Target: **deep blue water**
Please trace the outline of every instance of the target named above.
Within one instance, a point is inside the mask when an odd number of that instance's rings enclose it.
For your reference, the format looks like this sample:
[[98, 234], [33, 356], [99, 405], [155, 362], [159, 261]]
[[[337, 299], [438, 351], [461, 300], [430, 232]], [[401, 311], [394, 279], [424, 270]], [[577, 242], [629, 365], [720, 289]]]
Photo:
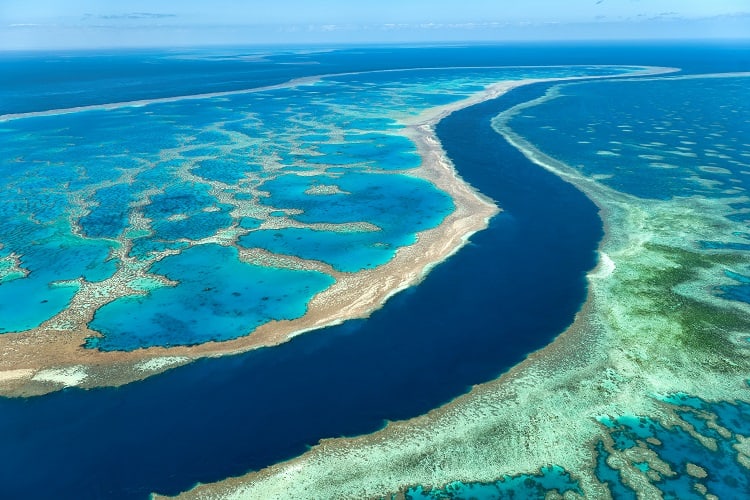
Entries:
[[228, 358], [202, 360], [151, 379], [115, 389], [69, 390], [39, 398], [0, 400], [0, 438], [5, 459], [0, 470], [0, 486], [8, 495], [71, 496], [143, 497], [149, 491], [175, 493], [199, 481], [206, 482], [241, 473], [296, 455], [323, 437], [364, 433], [382, 426], [385, 419], [401, 419], [416, 416], [466, 391], [471, 385], [491, 379], [546, 343], [570, 323], [585, 295], [584, 273], [595, 264], [595, 249], [602, 233], [594, 205], [571, 186], [529, 163], [490, 128], [490, 117], [531, 90], [458, 112], [440, 124], [438, 134], [464, 177], [490, 196], [501, 201], [505, 211], [491, 222], [491, 228], [472, 237], [472, 244], [435, 269], [420, 286], [398, 295], [367, 321], [355, 321], [297, 338], [284, 345]]
[[[750, 77], [727, 78], [701, 78], [634, 81], [606, 81], [558, 85], [548, 99], [522, 110], [508, 121], [509, 127], [547, 154], [577, 169], [587, 176], [602, 175], [601, 182], [617, 190], [640, 198], [668, 200], [677, 197], [699, 196], [707, 200], [718, 200], [731, 227], [701, 235], [712, 239], [693, 242], [702, 248], [729, 251], [741, 256], [750, 249], [750, 245], [736, 240], [747, 240], [750, 204], [746, 199], [750, 183]], [[736, 284], [718, 286], [715, 293], [729, 299], [750, 302], [749, 277], [734, 273], [726, 273]]]
[[[198, 481], [208, 482], [243, 473], [298, 454], [324, 437], [359, 434], [381, 427], [386, 419], [401, 419], [418, 415], [467, 391], [472, 384], [492, 379], [550, 340], [571, 322], [585, 295], [585, 272], [595, 264], [595, 250], [603, 231], [594, 205], [573, 187], [532, 164], [491, 129], [489, 120], [504, 108], [542, 94], [543, 88], [526, 87], [496, 100], [455, 113], [438, 126], [438, 135], [463, 177], [502, 205], [504, 212], [492, 220], [489, 230], [473, 235], [471, 244], [432, 271], [422, 284], [396, 296], [370, 318], [300, 336], [281, 346], [236, 356], [202, 360], [149, 379], [122, 387], [86, 391], [73, 389], [31, 399], [0, 399], [0, 498], [145, 498], [149, 492], [177, 493]], [[481, 48], [409, 49], [394, 59], [394, 49], [379, 49], [353, 60], [354, 50], [325, 55], [323, 69], [421, 65], [616, 63], [690, 65], [693, 70], [734, 70], [747, 63], [749, 53], [700, 46], [653, 49], [627, 47], [587, 48], [525, 46], [518, 48]], [[12, 109], [2, 93], [3, 110], [44, 109], [44, 98], [31, 98]], [[34, 78], [47, 78], [21, 68], [10, 81], [22, 83]], [[128, 99], [142, 95], [132, 89], [122, 92]], [[85, 93], [69, 103], [89, 103]], [[267, 81], [286, 76], [276, 72]], [[308, 70], [302, 65], [293, 76]]]
[[377, 47], [359, 48], [341, 47], [333, 52], [272, 48], [228, 48], [222, 55], [220, 49], [180, 49], [166, 53], [162, 50], [132, 50], [92, 52], [52, 52], [41, 54], [46, 60], [40, 65], [40, 53], [8, 52], [0, 54], [0, 66], [3, 72], [3, 83], [0, 87], [0, 114], [52, 109], [110, 102], [241, 89], [279, 83], [297, 77], [339, 72], [420, 67], [515, 65], [625, 64], [670, 65], [700, 71], [740, 71], [750, 66], [750, 45], [746, 42], [700, 42], [636, 42], [597, 44], [575, 42], [550, 44], [538, 43], [428, 47]]

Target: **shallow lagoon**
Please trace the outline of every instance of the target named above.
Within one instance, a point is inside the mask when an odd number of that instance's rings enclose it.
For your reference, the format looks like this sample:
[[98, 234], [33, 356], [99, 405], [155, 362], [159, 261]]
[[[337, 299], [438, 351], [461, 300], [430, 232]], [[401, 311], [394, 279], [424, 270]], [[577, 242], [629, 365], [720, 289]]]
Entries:
[[305, 299], [330, 285], [334, 278], [318, 272], [263, 267], [240, 262], [235, 248], [215, 245], [201, 245], [183, 251], [179, 254], [167, 257], [154, 265], [150, 271], [179, 283], [173, 287], [162, 287], [152, 290], [144, 297], [127, 297], [111, 302], [98, 310], [90, 326], [105, 335], [103, 339], [97, 337], [89, 339], [87, 346], [107, 350], [131, 350], [145, 347], [199, 344], [210, 341], [219, 341], [247, 334], [258, 326], [271, 320], [294, 319], [306, 313]]

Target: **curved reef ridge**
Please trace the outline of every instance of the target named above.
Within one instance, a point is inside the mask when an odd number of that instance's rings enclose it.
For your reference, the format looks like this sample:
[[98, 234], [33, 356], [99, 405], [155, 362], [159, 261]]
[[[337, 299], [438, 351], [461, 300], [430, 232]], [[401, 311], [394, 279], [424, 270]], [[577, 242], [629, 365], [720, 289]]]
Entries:
[[[118, 103], [3, 116], [10, 151], [21, 172], [32, 169], [13, 186], [16, 193], [43, 193], [43, 205], [8, 203], [11, 234], [28, 234], [0, 252], [2, 293], [45, 300], [20, 309], [4, 309], [5, 322], [0, 340], [0, 394], [35, 395], [73, 386], [117, 385], [150, 376], [200, 357], [234, 353], [281, 343], [300, 333], [370, 314], [396, 292], [419, 282], [429, 269], [455, 252], [499, 210], [459, 178], [434, 135], [433, 125], [452, 111], [498, 95], [518, 85], [539, 81], [661, 73], [669, 68], [585, 67], [453, 69], [410, 82], [409, 78], [420, 70], [330, 75], [251, 90]], [[66, 188], [60, 194], [27, 181], [35, 175]], [[367, 80], [372, 74], [387, 75], [392, 84], [382, 89]], [[27, 140], [33, 134], [47, 148], [30, 152]], [[43, 262], [53, 259], [64, 272], [58, 276]], [[287, 105], [295, 101], [312, 103], [301, 110]], [[31, 211], [24, 216], [11, 212], [20, 205]], [[172, 316], [163, 306], [168, 303], [179, 305]], [[340, 248], [366, 249], [341, 256]], [[374, 202], [374, 218], [362, 211]], [[44, 164], [72, 167], [44, 170]], [[117, 142], [116, 133], [132, 142]], [[388, 200], [396, 191], [401, 202]], [[73, 178], [57, 178], [73, 171]]]
[[[606, 227], [598, 267], [588, 275], [589, 296], [573, 325], [553, 342], [498, 379], [473, 388], [471, 392], [426, 415], [406, 421], [389, 423], [385, 429], [364, 437], [325, 440], [303, 456], [242, 477], [199, 486], [183, 495], [188, 498], [236, 498], [343, 497], [448, 498], [454, 495], [497, 497], [508, 491], [593, 498], [660, 498], [666, 494], [678, 498], [732, 497], [747, 491], [750, 462], [750, 389], [747, 382], [750, 371], [750, 307], [746, 298], [748, 251], [746, 177], [750, 172], [746, 114], [747, 74], [653, 78], [662, 88], [642, 90], [636, 101], [657, 111], [653, 122], [637, 123], [640, 133], [649, 130], [663, 138], [651, 141], [619, 138], [608, 151], [621, 157], [613, 169], [586, 162], [574, 167], [551, 156], [516, 130], [529, 120], [527, 129], [538, 141], [542, 122], [553, 135], [558, 129], [545, 112], [544, 105], [562, 95], [574, 106], [592, 105], [584, 91], [554, 88], [540, 99], [515, 106], [495, 119], [494, 129], [533, 162], [580, 188], [599, 206]], [[641, 187], [662, 193], [662, 197], [629, 194], [628, 175], [653, 163], [668, 163], [647, 148], [671, 151], [683, 173], [666, 182], [658, 164]], [[603, 146], [568, 129], [557, 156], [579, 156], [588, 150], [594, 158]], [[624, 97], [634, 89], [610, 89], [620, 103], [600, 110], [625, 138], [636, 126], [612, 114], [630, 105]], [[709, 94], [713, 122], [677, 120], [689, 108], [683, 103]], [[686, 101], [669, 85], [693, 79], [701, 85], [685, 90]], [[679, 185], [701, 194], [664, 195], [666, 188]], [[702, 151], [724, 167], [703, 164]], [[732, 89], [719, 89], [718, 84], [735, 78]], [[674, 116], [657, 114], [670, 105]], [[583, 123], [581, 130], [591, 134], [592, 123]], [[670, 139], [682, 145], [665, 149]], [[598, 172], [584, 171], [596, 165]], [[542, 142], [550, 150], [553, 142]]]

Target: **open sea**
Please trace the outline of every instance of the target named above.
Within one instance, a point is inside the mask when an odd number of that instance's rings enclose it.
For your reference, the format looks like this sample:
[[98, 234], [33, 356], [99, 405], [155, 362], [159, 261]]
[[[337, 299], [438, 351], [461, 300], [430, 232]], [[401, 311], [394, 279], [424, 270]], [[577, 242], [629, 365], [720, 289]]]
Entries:
[[[151, 235], [132, 235], [131, 264], [180, 283], [176, 288], [150, 283], [150, 295], [120, 298], [98, 310], [90, 326], [104, 335], [87, 340], [87, 349], [122, 350], [235, 338], [267, 317], [292, 318], [302, 315], [307, 298], [330, 285], [331, 276], [315, 271], [247, 267], [239, 262], [235, 248], [209, 243], [184, 250], [183, 240], [200, 240], [227, 226], [255, 229], [261, 220], [293, 219], [305, 224], [373, 222], [381, 231], [252, 230], [238, 240], [238, 246], [321, 260], [342, 272], [371, 268], [390, 259], [396, 248], [413, 243], [414, 228], [434, 227], [453, 209], [449, 198], [424, 181], [402, 173], [419, 164], [412, 146], [389, 132], [393, 117], [373, 115], [346, 123], [357, 137], [341, 136], [334, 119], [313, 121], [318, 108], [345, 113], [346, 99], [364, 99], [384, 88], [424, 80], [426, 86], [463, 70], [463, 94], [478, 90], [472, 81], [507, 77], [507, 70], [455, 69], [504, 66], [645, 65], [680, 67], [684, 74], [750, 71], [750, 46], [733, 44], [644, 44], [542, 45], [335, 48], [331, 50], [242, 49], [0, 54], [0, 115], [258, 88], [308, 76], [347, 73], [317, 87], [284, 89], [278, 94], [238, 94], [214, 105], [195, 101], [167, 101], [142, 107], [38, 117], [0, 123], [1, 166], [11, 190], [40, 194], [33, 208], [1, 203], [0, 235], [11, 238], [0, 251], [0, 266], [14, 243], [24, 250], [45, 241], [22, 262], [33, 281], [5, 275], [0, 285], [1, 333], [33, 328], [66, 306], [77, 289], [74, 285], [47, 287], [51, 279], [104, 281], [117, 271], [107, 257], [129, 227], [126, 207], [136, 199], [117, 191], [119, 176], [132, 174], [141, 192], [166, 183], [163, 172], [173, 173], [164, 192], [152, 197], [148, 216], [156, 221]], [[512, 107], [544, 96], [555, 84], [535, 84], [454, 113], [437, 124], [436, 133], [460, 175], [503, 210], [459, 252], [434, 268], [421, 284], [397, 294], [369, 318], [303, 334], [282, 345], [237, 355], [201, 360], [122, 387], [85, 390], [70, 388], [40, 397], [0, 399], [0, 498], [147, 498], [150, 493], [176, 494], [195, 485], [242, 474], [301, 454], [323, 438], [358, 435], [382, 428], [387, 421], [416, 417], [502, 374], [570, 326], [587, 295], [585, 274], [595, 266], [603, 228], [596, 206], [572, 185], [530, 162], [492, 127], [493, 118]], [[729, 187], [726, 169], [748, 170], [747, 78], [722, 80], [688, 79], [675, 82], [588, 82], [563, 85], [565, 96], [526, 110], [509, 125], [547, 153], [571, 164], [599, 158], [606, 185], [636, 196], [660, 199], [682, 194], [718, 195], [728, 189], [746, 189], [749, 176]], [[606, 124], [631, 124], [632, 133], [654, 132], [636, 144], [669, 141], [658, 137], [664, 113], [652, 107], [632, 117], [632, 104], [649, 97], [674, 110], [668, 99], [689, 101], [701, 85], [710, 87], [716, 99], [685, 110], [684, 121], [701, 121], [729, 97], [742, 111], [715, 119], [729, 151], [706, 158], [691, 157], [689, 137], [668, 145], [674, 159], [652, 159], [656, 151], [639, 151], [645, 163], [670, 164], [689, 157], [678, 170], [655, 166], [647, 186], [614, 158], [631, 153], [612, 143], [620, 132]], [[99, 155], [105, 167], [85, 174], [96, 206], [80, 223], [91, 239], [83, 246], [62, 237], [70, 232], [49, 185], [60, 181], [39, 162], [76, 167]], [[192, 172], [220, 186], [240, 186], [226, 195], [239, 204], [263, 186], [269, 211], [234, 213], [232, 206], [179, 180], [179, 163], [192, 156], [198, 162]], [[340, 158], [326, 164], [337, 188], [358, 198], [362, 213], [337, 205], [339, 193], [323, 201], [302, 194], [328, 180], [289, 174], [315, 168], [317, 154]], [[238, 106], [273, 134], [234, 150], [211, 127], [217, 120], [241, 131], [248, 123], [231, 124]], [[281, 150], [273, 166], [287, 173], [263, 180], [269, 164], [242, 165], [263, 183], [242, 187], [237, 171], [211, 161], [239, 162], [249, 153], [264, 158], [273, 139]], [[316, 134], [337, 138], [301, 166], [296, 146], [317, 144]], [[582, 107], [600, 114], [601, 129], [563, 119]], [[738, 274], [735, 285], [715, 293], [748, 302], [748, 278]], [[189, 135], [194, 143], [174, 158], [159, 154]], [[419, 109], [442, 104], [445, 97], [425, 91]], [[131, 154], [164, 164], [161, 174], [131, 160]], [[207, 292], [195, 273], [212, 274], [217, 290]], [[55, 276], [46, 275], [50, 251], [60, 255]], [[150, 256], [169, 248], [180, 251], [151, 265]], [[377, 159], [344, 171], [353, 156]], [[363, 71], [433, 68], [394, 75]], [[622, 95], [619, 109], [595, 101]], [[138, 120], [124, 134], [117, 116]], [[13, 159], [21, 157], [27, 171], [11, 173]], [[25, 209], [37, 215], [36, 222], [18, 216]], [[651, 431], [665, 441], [667, 431], [655, 425]], [[388, 151], [376, 150], [372, 143], [384, 140]], [[697, 172], [715, 183], [695, 182]], [[555, 142], [553, 133], [563, 134], [571, 139]], [[174, 135], [161, 133], [167, 121]], [[28, 302], [11, 307], [19, 295]], [[553, 130], [536, 127], [541, 119]], [[558, 69], [561, 77], [576, 71]], [[40, 230], [38, 220], [52, 221]], [[397, 164], [397, 173], [382, 167]]]

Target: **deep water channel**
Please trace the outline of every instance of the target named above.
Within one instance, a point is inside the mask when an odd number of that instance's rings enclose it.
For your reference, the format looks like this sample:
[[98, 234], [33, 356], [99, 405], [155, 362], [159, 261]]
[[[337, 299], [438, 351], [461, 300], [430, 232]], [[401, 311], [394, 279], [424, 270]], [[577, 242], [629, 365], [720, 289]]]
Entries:
[[472, 385], [493, 379], [568, 327], [585, 298], [585, 273], [594, 266], [603, 228], [595, 206], [578, 190], [527, 160], [492, 129], [489, 120], [506, 107], [541, 95], [542, 87], [524, 87], [500, 98], [455, 113], [439, 124], [437, 133], [461, 175], [482, 192], [497, 201], [504, 211], [492, 220], [490, 228], [471, 237], [471, 244], [434, 269], [421, 285], [399, 294], [369, 318], [303, 335], [283, 345], [235, 356], [202, 360], [125, 387], [88, 390], [71, 389], [32, 399], [0, 399], [0, 498], [146, 498], [150, 491], [173, 494], [200, 482], [208, 482], [254, 470], [299, 454], [322, 438], [373, 432], [389, 420], [405, 419], [422, 414], [466, 392]]

